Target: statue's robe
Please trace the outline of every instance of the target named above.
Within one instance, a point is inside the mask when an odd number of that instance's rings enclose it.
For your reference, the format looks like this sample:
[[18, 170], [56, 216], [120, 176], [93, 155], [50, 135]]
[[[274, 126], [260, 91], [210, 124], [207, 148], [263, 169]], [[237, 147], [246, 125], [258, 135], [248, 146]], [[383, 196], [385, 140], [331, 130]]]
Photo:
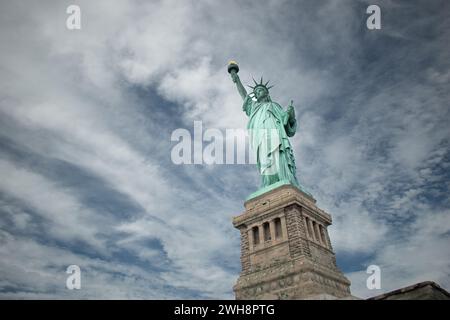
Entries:
[[280, 105], [274, 102], [261, 102], [253, 101], [249, 95], [244, 99], [243, 110], [249, 118], [247, 128], [249, 132], [250, 142], [251, 148], [256, 152], [258, 168], [262, 178], [262, 188], [279, 181], [286, 181], [298, 187], [300, 187], [296, 177], [296, 166], [292, 147], [289, 140], [296, 132], [297, 124], [296, 119], [289, 119], [288, 113], [282, 109]]

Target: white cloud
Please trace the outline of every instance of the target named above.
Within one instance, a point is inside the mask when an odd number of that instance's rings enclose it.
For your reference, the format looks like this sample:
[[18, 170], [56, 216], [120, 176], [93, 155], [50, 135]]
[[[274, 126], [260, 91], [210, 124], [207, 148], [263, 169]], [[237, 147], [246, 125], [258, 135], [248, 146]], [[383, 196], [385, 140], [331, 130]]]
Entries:
[[422, 215], [409, 227], [409, 231], [406, 237], [385, 244], [385, 247], [377, 253], [375, 257], [369, 261], [367, 265], [375, 264], [381, 267], [381, 290], [368, 290], [365, 285], [368, 275], [364, 270], [347, 274], [352, 282], [352, 291], [354, 295], [362, 297], [368, 297], [373, 296], [423, 281], [434, 281], [446, 289], [450, 286], [448, 270], [450, 269], [450, 262], [448, 258], [450, 252], [448, 246], [450, 230], [450, 222], [449, 215], [449, 210], [436, 212], [428, 211]]
[[[2, 230], [0, 237], [2, 244], [0, 251], [3, 258], [0, 263], [0, 272], [1, 276], [0, 287], [4, 289], [10, 287], [18, 288], [16, 292], [1, 292], [0, 296], [4, 298], [47, 299], [87, 299], [98, 298], [121, 299], [159, 299], [163, 298], [172, 299], [177, 297], [177, 293], [169, 292], [164, 290], [165, 283], [159, 278], [145, 270], [130, 264], [118, 264], [111, 261], [93, 258], [74, 253], [66, 248], [60, 248], [42, 244], [33, 240], [14, 236]], [[81, 270], [81, 290], [69, 290], [65, 288], [67, 276], [66, 269], [71, 263], [79, 266]]]
[[[34, 210], [45, 219], [45, 225], [47, 232], [57, 239], [61, 239], [65, 241], [80, 240], [94, 247], [99, 250], [103, 247], [103, 243], [96, 237], [97, 229], [93, 227], [93, 222], [97, 223], [103, 220], [89, 209], [81, 207], [78, 201], [66, 193], [60, 191], [58, 187], [53, 183], [38, 175], [23, 169], [17, 168], [12, 164], [6, 161], [0, 160], [0, 174], [2, 177], [0, 184], [0, 190], [18, 199]], [[19, 216], [13, 211], [13, 219], [21, 226], [28, 220], [26, 215], [23, 214]]]

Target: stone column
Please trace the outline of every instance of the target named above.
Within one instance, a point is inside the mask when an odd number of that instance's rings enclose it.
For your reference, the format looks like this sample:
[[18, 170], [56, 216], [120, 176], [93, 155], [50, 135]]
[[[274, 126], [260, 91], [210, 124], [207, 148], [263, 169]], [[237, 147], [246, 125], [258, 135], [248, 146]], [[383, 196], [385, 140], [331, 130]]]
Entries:
[[253, 228], [249, 228], [248, 230], [247, 228], [247, 235], [249, 242], [248, 240], [249, 244], [249, 249], [250, 251], [253, 250], [254, 246], [253, 239]]
[[258, 241], [256, 241], [256, 245], [262, 245], [260, 244], [264, 243], [264, 229], [262, 225], [263, 224], [260, 224], [256, 226], [258, 231], [257, 235]]
[[274, 219], [271, 219], [269, 223], [270, 231], [271, 241], [275, 241], [276, 239], [276, 235], [275, 224]]
[[320, 232], [321, 230], [321, 235], [323, 239], [324, 244], [326, 248], [329, 248], [329, 244], [328, 240], [326, 236], [326, 228], [322, 225], [320, 225], [319, 228]]
[[313, 222], [311, 219], [307, 219], [309, 220], [309, 229], [311, 232], [311, 238], [312, 240], [316, 240], [315, 232]]
[[282, 233], [282, 238], [283, 240], [287, 239], [287, 229], [285, 216], [283, 216], [279, 219], [281, 219]]
[[305, 227], [305, 235], [306, 239], [310, 239], [311, 237], [311, 236], [309, 228], [309, 218], [307, 216], [303, 216], [303, 220]]
[[316, 221], [315, 225], [316, 229], [315, 227], [315, 232], [318, 237], [318, 239], [317, 239], [319, 243], [323, 244], [324, 243], [322, 239], [319, 227], [319, 225]]

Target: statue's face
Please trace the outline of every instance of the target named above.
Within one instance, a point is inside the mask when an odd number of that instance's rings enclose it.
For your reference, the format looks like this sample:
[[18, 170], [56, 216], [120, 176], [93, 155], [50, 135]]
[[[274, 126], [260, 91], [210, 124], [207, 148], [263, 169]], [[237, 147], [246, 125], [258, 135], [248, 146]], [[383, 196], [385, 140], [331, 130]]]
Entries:
[[268, 94], [267, 90], [263, 87], [257, 87], [257, 89], [256, 87], [254, 91], [255, 93], [255, 97], [256, 95], [257, 100], [260, 100], [266, 97]]

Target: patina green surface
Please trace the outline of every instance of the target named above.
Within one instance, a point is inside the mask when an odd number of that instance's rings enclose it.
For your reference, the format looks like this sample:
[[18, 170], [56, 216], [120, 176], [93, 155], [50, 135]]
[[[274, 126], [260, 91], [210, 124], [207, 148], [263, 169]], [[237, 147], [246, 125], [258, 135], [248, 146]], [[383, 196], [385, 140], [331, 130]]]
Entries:
[[292, 184], [306, 193], [309, 194], [299, 183], [296, 176], [296, 165], [292, 146], [288, 138], [295, 135], [297, 128], [297, 122], [293, 102], [288, 106], [286, 111], [277, 103], [272, 101], [269, 94], [270, 87], [268, 83], [263, 83], [263, 78], [258, 82], [254, 80], [254, 86], [250, 86], [253, 92], [248, 93], [242, 84], [238, 75], [239, 68], [236, 62], [230, 61], [228, 66], [228, 70], [234, 83], [236, 84], [238, 91], [243, 100], [243, 110], [249, 118], [247, 129], [249, 130], [250, 144], [253, 152], [256, 152], [257, 165], [261, 178], [261, 188], [246, 198], [248, 200], [283, 184]]

